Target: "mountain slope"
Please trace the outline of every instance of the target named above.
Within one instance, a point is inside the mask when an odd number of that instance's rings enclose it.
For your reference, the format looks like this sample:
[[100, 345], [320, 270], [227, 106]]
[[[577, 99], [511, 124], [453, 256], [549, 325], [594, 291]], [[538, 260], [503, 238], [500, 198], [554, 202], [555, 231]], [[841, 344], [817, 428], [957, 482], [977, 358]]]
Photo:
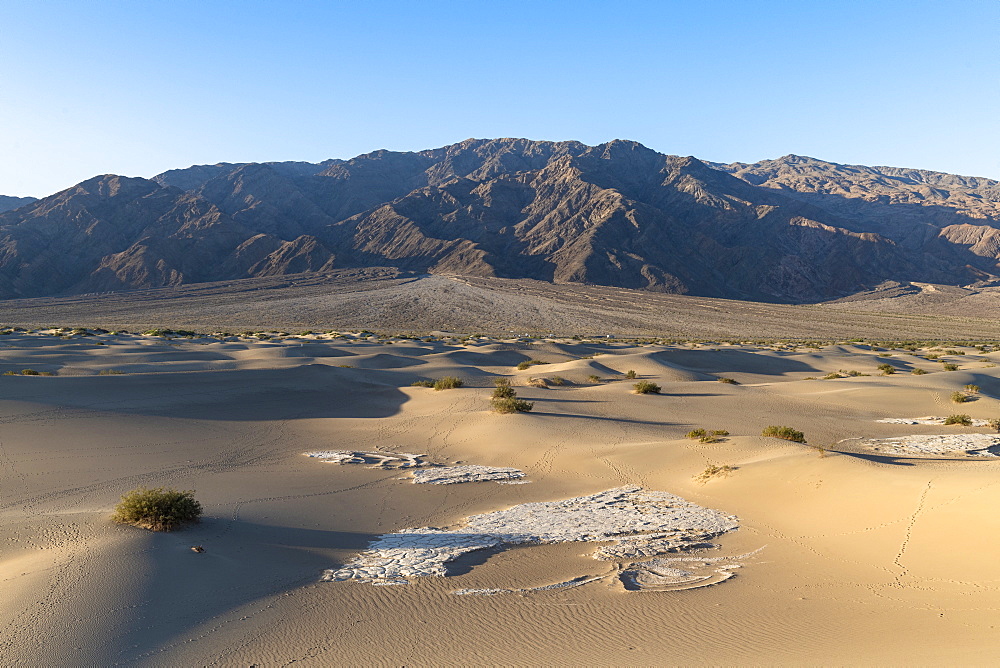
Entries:
[[36, 201], [36, 198], [32, 197], [19, 197], [0, 195], [0, 213], [18, 208]]
[[350, 159], [318, 163], [222, 163], [166, 172], [149, 180], [108, 175], [91, 179], [65, 191], [0, 215], [0, 297], [37, 296], [153, 287], [354, 267], [391, 266], [412, 271], [597, 284], [694, 295], [774, 301], [816, 301], [844, 296], [891, 280], [962, 284], [991, 279], [997, 271], [998, 237], [993, 206], [1000, 211], [997, 182], [925, 172], [845, 166], [793, 156], [755, 164], [709, 165], [694, 158], [663, 155], [634, 142], [617, 140], [596, 146], [520, 139], [471, 140], [420, 152], [377, 151]]

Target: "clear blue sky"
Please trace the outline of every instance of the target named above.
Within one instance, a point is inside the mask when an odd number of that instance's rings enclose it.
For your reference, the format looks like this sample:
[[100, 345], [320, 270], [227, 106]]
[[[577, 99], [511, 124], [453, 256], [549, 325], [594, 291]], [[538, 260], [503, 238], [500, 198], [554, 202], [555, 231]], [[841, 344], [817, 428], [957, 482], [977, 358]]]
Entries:
[[754, 161], [794, 152], [839, 162], [914, 167], [1000, 178], [1000, 2], [994, 0], [821, 1], [721, 0], [596, 2], [576, 1], [313, 1], [0, 0], [0, 194], [44, 196], [102, 172], [148, 177], [167, 169], [200, 163], [345, 158], [376, 149], [419, 150], [475, 137], [517, 136], [598, 143], [616, 138], [634, 139], [656, 150], [718, 161]]

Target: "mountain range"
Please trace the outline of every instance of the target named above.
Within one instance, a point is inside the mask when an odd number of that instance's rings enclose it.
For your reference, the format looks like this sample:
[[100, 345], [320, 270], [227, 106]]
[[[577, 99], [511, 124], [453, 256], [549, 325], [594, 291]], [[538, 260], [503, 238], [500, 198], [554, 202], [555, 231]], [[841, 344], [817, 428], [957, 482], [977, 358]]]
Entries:
[[719, 164], [656, 152], [634, 141], [617, 140], [599, 145], [519, 139], [471, 139], [449, 146], [417, 152], [376, 151], [347, 160], [202, 165], [168, 171], [149, 179], [104, 174], [42, 199], [0, 197], [0, 298], [79, 294], [363, 267], [393, 267], [411, 271], [605, 285], [672, 293], [776, 302], [815, 302], [846, 296], [890, 281], [990, 286], [1000, 273], [1000, 182], [915, 169], [843, 165], [795, 155], [754, 163]]

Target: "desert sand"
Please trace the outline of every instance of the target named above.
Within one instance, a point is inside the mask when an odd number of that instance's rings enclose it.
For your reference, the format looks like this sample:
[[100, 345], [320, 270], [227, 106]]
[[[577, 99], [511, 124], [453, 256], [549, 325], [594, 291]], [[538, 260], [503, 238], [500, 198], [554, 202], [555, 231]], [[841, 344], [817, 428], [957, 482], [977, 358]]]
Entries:
[[[0, 665], [258, 665], [977, 665], [992, 663], [1000, 647], [995, 614], [1000, 598], [995, 550], [1000, 524], [1000, 464], [987, 421], [1000, 417], [1000, 352], [960, 346], [948, 350], [873, 350], [869, 345], [655, 344], [599, 340], [432, 337], [379, 339], [368, 334], [194, 338], [105, 333], [87, 336], [49, 330], [0, 335], [0, 380]], [[137, 486], [191, 489], [206, 508], [201, 523], [170, 533], [153, 533], [109, 520], [119, 496]], [[418, 533], [437, 554], [425, 570], [379, 572], [372, 551], [414, 547], [402, 538]], [[535, 403], [531, 413], [500, 415], [489, 410], [493, 377], [509, 377], [519, 396]], [[807, 444], [760, 436], [769, 424], [804, 431]], [[928, 436], [947, 443], [970, 435], [981, 450], [924, 448]], [[463, 378], [465, 387], [440, 391], [410, 384], [448, 376]], [[629, 371], [662, 387], [661, 394], [635, 395]], [[944, 425], [921, 417], [968, 413], [974, 426]], [[730, 432], [711, 443], [685, 437], [695, 428]], [[953, 404], [949, 398], [968, 384], [982, 388], [967, 403]], [[364, 577], [327, 577], [362, 563]], [[529, 378], [558, 378], [563, 385], [528, 386]], [[712, 465], [734, 467], [724, 475], [701, 476]], [[515, 366], [530, 359], [545, 362], [520, 371]], [[20, 375], [25, 368], [53, 375]]]

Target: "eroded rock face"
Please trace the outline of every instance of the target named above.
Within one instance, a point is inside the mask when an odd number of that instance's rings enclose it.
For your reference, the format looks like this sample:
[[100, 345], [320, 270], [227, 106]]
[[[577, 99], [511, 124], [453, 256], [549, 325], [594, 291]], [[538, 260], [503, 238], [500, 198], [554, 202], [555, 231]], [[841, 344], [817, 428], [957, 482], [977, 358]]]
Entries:
[[389, 266], [413, 271], [589, 283], [664, 292], [773, 301], [814, 301], [841, 297], [888, 281], [966, 284], [1000, 274], [1000, 186], [995, 181], [913, 170], [838, 165], [796, 156], [754, 164], [709, 165], [694, 158], [660, 154], [635, 142], [618, 140], [592, 147], [576, 142], [550, 142], [521, 139], [474, 139], [415, 153], [377, 151], [344, 161], [204, 165], [166, 172], [150, 180], [106, 175], [0, 214], [0, 299], [164, 286], [355, 267]]
[[[614, 542], [613, 546], [596, 549], [593, 558], [610, 561], [633, 561], [651, 556], [712, 546], [707, 540], [736, 529], [739, 523], [734, 516], [699, 506], [669, 493], [644, 490], [638, 487], [623, 487], [591, 495], [558, 501], [521, 504], [508, 509], [469, 517], [463, 525], [452, 529], [426, 528], [407, 529], [380, 537], [355, 559], [342, 567], [325, 571], [322, 579], [328, 581], [360, 580], [375, 583], [404, 582], [411, 577], [447, 575], [447, 563], [469, 552], [510, 545], [570, 542]], [[628, 565], [634, 571], [644, 571], [648, 567], [641, 562]]]

